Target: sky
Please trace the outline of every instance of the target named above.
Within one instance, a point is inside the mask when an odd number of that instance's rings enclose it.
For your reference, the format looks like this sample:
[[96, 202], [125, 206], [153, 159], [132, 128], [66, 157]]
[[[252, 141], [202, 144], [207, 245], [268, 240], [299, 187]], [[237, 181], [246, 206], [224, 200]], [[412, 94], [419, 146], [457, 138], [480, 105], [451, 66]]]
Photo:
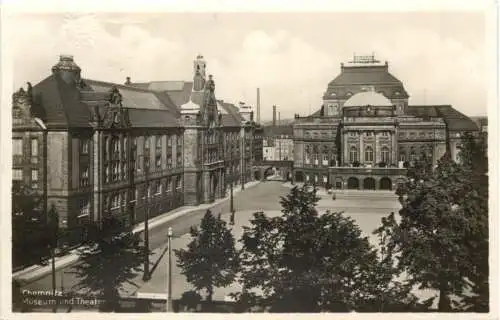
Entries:
[[236, 103], [243, 101], [251, 105], [256, 104], [256, 89], [260, 87], [262, 120], [272, 119], [272, 105], [276, 105], [283, 118], [292, 118], [295, 113], [305, 115], [320, 108], [328, 83], [340, 73], [340, 63], [351, 59], [354, 53], [361, 55], [374, 53], [376, 58], [389, 63], [389, 71], [402, 81], [410, 97], [410, 104], [450, 104], [460, 111], [470, 116], [485, 115], [487, 111], [488, 70], [486, 61], [485, 18], [481, 11], [431, 12], [400, 12], [248, 13], [45, 13], [14, 15], [9, 21], [8, 42], [13, 55], [14, 89], [24, 86], [27, 81], [35, 84], [50, 75], [52, 66], [57, 63], [60, 54], [71, 54], [81, 69], [84, 78], [120, 83], [128, 76], [135, 82], [162, 80], [192, 80], [193, 60], [199, 52], [207, 60], [207, 72], [215, 77], [217, 98]]

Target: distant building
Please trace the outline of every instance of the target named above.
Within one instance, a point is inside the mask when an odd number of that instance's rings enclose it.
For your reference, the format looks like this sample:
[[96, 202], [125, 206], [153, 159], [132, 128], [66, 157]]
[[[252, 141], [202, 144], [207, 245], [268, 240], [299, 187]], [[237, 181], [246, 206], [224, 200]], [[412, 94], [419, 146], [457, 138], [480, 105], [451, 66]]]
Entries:
[[478, 127], [472, 120], [449, 105], [432, 105], [422, 106], [408, 105], [409, 96], [401, 82], [389, 72], [388, 62], [382, 63], [371, 56], [355, 56], [351, 62], [341, 64], [341, 73], [329, 83], [323, 97], [323, 104], [319, 110], [307, 117], [295, 116], [295, 122], [293, 126], [294, 152], [294, 180], [332, 186], [337, 189], [379, 189], [394, 190], [398, 184], [404, 181], [406, 174], [406, 167], [424, 153], [431, 158], [434, 164], [448, 151], [455, 160], [457, 157], [461, 134], [466, 131], [477, 131]]
[[[71, 56], [61, 56], [59, 61], [52, 69], [51, 75], [27, 90], [21, 89], [13, 95], [13, 182], [27, 184], [47, 195], [48, 203], [56, 206], [61, 227], [78, 234], [91, 222], [100, 222], [107, 216], [115, 215], [130, 225], [144, 220], [146, 207], [150, 218], [184, 205], [197, 205], [225, 197], [229, 180], [241, 185], [253, 179], [251, 169], [256, 158], [260, 156], [256, 150], [262, 146], [262, 130], [254, 123], [252, 108], [246, 105], [235, 106], [216, 99], [214, 78], [206, 73], [206, 63], [201, 55], [194, 59], [193, 82], [175, 81], [132, 83], [129, 77], [124, 85], [82, 78], [80, 69]], [[48, 158], [48, 171], [44, 173], [43, 156]], [[46, 173], [48, 190], [43, 187], [42, 178]], [[47, 139], [43, 140], [44, 127], [46, 127]], [[44, 144], [49, 152], [44, 153]]]
[[282, 126], [267, 126], [263, 127], [263, 160], [275, 161], [286, 160], [293, 160], [294, 149], [293, 148], [293, 125], [284, 125]]

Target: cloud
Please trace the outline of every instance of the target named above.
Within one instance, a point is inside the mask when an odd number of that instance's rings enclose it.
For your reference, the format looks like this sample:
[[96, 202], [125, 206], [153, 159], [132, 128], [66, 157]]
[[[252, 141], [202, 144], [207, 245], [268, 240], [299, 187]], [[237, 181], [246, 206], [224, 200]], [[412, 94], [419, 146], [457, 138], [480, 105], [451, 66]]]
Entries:
[[[73, 54], [85, 78], [122, 83], [128, 75], [134, 81], [171, 80], [192, 80], [192, 60], [198, 52], [205, 53], [209, 73], [213, 73], [217, 86], [217, 97], [231, 102], [244, 101], [255, 104], [257, 86], [261, 89], [262, 119], [271, 118], [271, 105], [276, 104], [283, 117], [292, 117], [294, 113], [306, 114], [319, 108], [328, 83], [340, 72], [340, 63], [352, 57], [353, 52], [364, 54], [374, 52], [380, 60], [389, 60], [389, 71], [403, 82], [414, 104], [451, 104], [464, 113], [472, 115], [486, 112], [487, 65], [484, 59], [485, 47], [482, 35], [462, 37], [458, 25], [456, 32], [444, 33], [439, 25], [411, 24], [400, 17], [393, 21], [390, 17], [364, 21], [359, 17], [354, 20], [345, 15], [306, 19], [309, 23], [294, 23], [293, 17], [277, 21], [263, 21], [249, 27], [230, 15], [216, 20], [195, 16], [174, 16], [165, 24], [157, 17], [153, 19], [147, 15], [69, 14], [62, 16], [18, 16], [11, 25], [10, 43], [14, 54], [15, 86], [18, 87], [27, 81], [35, 83], [49, 75], [60, 54]], [[448, 23], [448, 29], [455, 24]]]
[[[328, 54], [306, 42], [302, 39], [294, 36], [283, 30], [271, 33], [259, 29], [248, 33], [242, 40], [240, 45], [230, 52], [225, 60], [217, 63], [214, 67], [208, 66], [218, 76], [218, 82], [223, 84], [218, 91], [218, 95], [236, 98], [235, 94], [240, 94], [242, 99], [251, 104], [255, 103], [257, 86], [261, 89], [262, 97], [262, 107], [271, 109], [271, 105], [276, 104], [284, 114], [291, 115], [299, 109], [308, 110], [310, 102], [321, 98], [322, 94], [326, 87], [325, 81], [331, 76], [324, 72], [333, 66]], [[311, 99], [314, 94], [317, 99]]]

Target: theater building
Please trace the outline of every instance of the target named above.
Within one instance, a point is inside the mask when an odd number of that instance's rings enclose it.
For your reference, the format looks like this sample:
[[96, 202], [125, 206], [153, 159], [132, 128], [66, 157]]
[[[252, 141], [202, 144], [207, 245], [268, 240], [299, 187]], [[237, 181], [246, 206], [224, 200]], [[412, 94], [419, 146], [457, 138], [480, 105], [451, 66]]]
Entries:
[[371, 56], [355, 56], [351, 62], [341, 64], [341, 73], [329, 83], [323, 97], [323, 104], [320, 110], [306, 117], [296, 115], [293, 129], [295, 154], [294, 159], [294, 180], [327, 186], [336, 189], [383, 190], [394, 190], [398, 184], [404, 181], [406, 174], [406, 167], [412, 164], [423, 152], [431, 158], [434, 164], [448, 150], [456, 160], [460, 136], [465, 131], [477, 131], [478, 127], [472, 120], [449, 105], [439, 105], [417, 106], [408, 104], [409, 96], [401, 82], [389, 72], [388, 62], [382, 63]]
[[[143, 220], [148, 209], [150, 218], [184, 205], [207, 203], [226, 196], [228, 181], [243, 184], [252, 180], [251, 169], [254, 157], [255, 132], [260, 130], [253, 120], [252, 108], [246, 105], [239, 107], [216, 100], [214, 78], [206, 73], [206, 63], [201, 55], [194, 60], [193, 81], [163, 82], [163, 87], [155, 83], [132, 84], [129, 77], [125, 84], [120, 84], [81, 78], [81, 69], [70, 56], [61, 56], [59, 61], [52, 69], [52, 74], [32, 87], [15, 92], [13, 99], [13, 182], [29, 185], [47, 197], [49, 206], [54, 205], [59, 215], [60, 227], [72, 231], [75, 236], [90, 222], [101, 222], [105, 216], [114, 215], [131, 225]], [[47, 168], [43, 164], [43, 156], [47, 156]], [[45, 172], [47, 190], [42, 182]]]

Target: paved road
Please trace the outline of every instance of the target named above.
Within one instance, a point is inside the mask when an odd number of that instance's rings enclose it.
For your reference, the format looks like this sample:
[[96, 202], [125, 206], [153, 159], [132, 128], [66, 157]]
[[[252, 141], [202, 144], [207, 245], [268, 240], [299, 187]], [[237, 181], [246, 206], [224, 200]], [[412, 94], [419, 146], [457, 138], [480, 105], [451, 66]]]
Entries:
[[[281, 182], [265, 182], [253, 187], [245, 190], [239, 193], [234, 196], [234, 204], [237, 216], [239, 211], [259, 209], [268, 210], [280, 210], [279, 195], [285, 195], [289, 190], [289, 188], [283, 187]], [[172, 226], [174, 237], [178, 237], [189, 232], [190, 227], [199, 225], [205, 210], [197, 210], [188, 214], [173, 220], [161, 226], [156, 227], [150, 231], [150, 246], [152, 250], [162, 247], [166, 242], [166, 236], [168, 228]], [[74, 268], [70, 266], [56, 272], [56, 277], [57, 289], [66, 291], [71, 288], [80, 281], [72, 272]], [[35, 290], [51, 290], [52, 286], [52, 278], [50, 274], [44, 277], [27, 284], [23, 285], [22, 289]], [[229, 213], [229, 199], [211, 209], [214, 214], [220, 212], [224, 215]]]

